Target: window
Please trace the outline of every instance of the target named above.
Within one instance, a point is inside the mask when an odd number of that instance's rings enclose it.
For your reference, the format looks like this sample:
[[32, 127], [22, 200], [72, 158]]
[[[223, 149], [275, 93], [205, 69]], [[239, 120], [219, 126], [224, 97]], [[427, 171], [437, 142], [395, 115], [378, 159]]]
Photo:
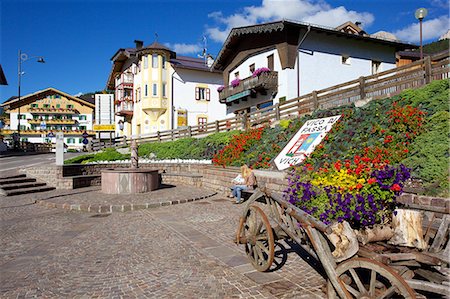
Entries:
[[267, 63], [268, 67], [272, 72], [274, 69], [274, 55], [272, 54], [268, 56], [267, 57]]
[[372, 61], [372, 74], [376, 74], [380, 72], [380, 70], [381, 62], [377, 61]]
[[43, 108], [50, 108], [50, 105], [48, 104], [43, 104]]
[[20, 130], [22, 130], [22, 131], [27, 129], [28, 128], [24, 125], [20, 125]]
[[56, 108], [60, 108], [62, 106], [60, 104], [56, 104]]
[[200, 87], [196, 87], [196, 100], [204, 100], [209, 101], [210, 99], [210, 89], [208, 88]]
[[[69, 120], [72, 120], [72, 115], [66, 115], [66, 117], [65, 118]], [[84, 117], [86, 117], [85, 115]]]
[[152, 57], [152, 67], [154, 68], [158, 68], [158, 56], [157, 54], [153, 54]]
[[86, 120], [87, 119], [86, 115], [80, 115], [79, 118], [79, 120]]
[[73, 109], [74, 106], [69, 104], [69, 105], [66, 106], [67, 109]]
[[79, 126], [80, 130], [84, 131], [88, 129], [87, 128], [86, 126], [80, 126], [80, 128]]
[[38, 104], [31, 104], [31, 107], [34, 108], [38, 108]]
[[39, 116], [37, 115], [33, 115], [33, 119], [35, 120], [39, 120]]
[[249, 67], [250, 75], [252, 75], [255, 70], [255, 64], [251, 64]]
[[166, 83], [163, 83], [162, 86], [162, 96], [165, 97], [166, 97]]
[[148, 86], [149, 85], [145, 84], [144, 92], [144, 96], [148, 96]]
[[350, 65], [350, 57], [347, 55], [342, 55], [341, 58], [341, 63], [346, 65]]
[[198, 117], [198, 131], [201, 132], [199, 131], [204, 131], [206, 130], [207, 118], [208, 117]]
[[83, 139], [85, 138], [79, 138], [78, 141], [79, 144], [82, 144], [83, 143]]
[[26, 115], [24, 114], [20, 114], [20, 119], [24, 119], [22, 120], [26, 119]]
[[235, 78], [239, 78], [239, 72], [235, 72], [235, 74], [234, 72]]
[[44, 115], [44, 119], [47, 120], [49, 120], [49, 115]]
[[148, 67], [148, 57], [146, 54], [143, 58], [144, 69], [147, 69]]
[[62, 97], [59, 95], [55, 95], [55, 98], [59, 98], [58, 99]]
[[153, 96], [157, 96], [157, 89], [158, 85], [155, 83], [153, 83], [152, 94]]
[[165, 56], [162, 56], [162, 68], [165, 69], [166, 68], [165, 63], [166, 63], [166, 59]]
[[67, 141], [68, 144], [74, 144], [75, 143], [75, 139], [73, 138], [68, 138]]

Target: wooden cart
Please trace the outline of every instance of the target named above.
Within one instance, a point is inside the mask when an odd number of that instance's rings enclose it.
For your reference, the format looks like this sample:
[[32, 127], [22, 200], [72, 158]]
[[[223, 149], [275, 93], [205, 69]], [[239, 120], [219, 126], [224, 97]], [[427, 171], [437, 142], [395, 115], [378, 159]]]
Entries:
[[[281, 239], [291, 239], [299, 245], [322, 265], [327, 277], [327, 292], [329, 298], [388, 298], [392, 297], [415, 298], [417, 294], [414, 290], [422, 290], [436, 294], [449, 295], [448, 275], [440, 273], [448, 271], [449, 249], [448, 243], [449, 229], [449, 214], [445, 215], [440, 221], [436, 222], [434, 215], [426, 227], [426, 238], [431, 244], [430, 249], [426, 252], [405, 248], [398, 250], [398, 246], [389, 248], [386, 243], [377, 243], [378, 250], [369, 246], [359, 246], [359, 251], [351, 258], [338, 263], [332, 254], [333, 246], [326, 236], [331, 233], [330, 227], [286, 201], [278, 194], [271, 195], [257, 188], [248, 201], [240, 221], [235, 242], [244, 245], [246, 253], [252, 264], [259, 271], [266, 271], [270, 269], [274, 260], [275, 246], [275, 241]], [[256, 201], [267, 204], [259, 205]], [[433, 210], [427, 212], [434, 214]]]

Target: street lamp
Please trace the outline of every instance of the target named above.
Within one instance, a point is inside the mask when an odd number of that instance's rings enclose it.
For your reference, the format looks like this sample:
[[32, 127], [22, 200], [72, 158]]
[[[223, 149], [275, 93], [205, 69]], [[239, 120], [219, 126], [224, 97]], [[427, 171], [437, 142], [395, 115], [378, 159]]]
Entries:
[[20, 49], [18, 55], [18, 99], [17, 104], [18, 102], [18, 130], [19, 142], [20, 140], [20, 120], [21, 116], [20, 111], [20, 107], [21, 87], [22, 67], [22, 63], [30, 59], [37, 58], [37, 62], [41, 63], [45, 63], [44, 58], [41, 56], [37, 56], [29, 57], [26, 53], [22, 53]]
[[426, 17], [428, 13], [427, 9], [423, 8], [420, 8], [415, 11], [415, 18], [419, 20], [420, 26], [420, 59], [423, 59], [423, 55], [422, 38], [422, 20]]

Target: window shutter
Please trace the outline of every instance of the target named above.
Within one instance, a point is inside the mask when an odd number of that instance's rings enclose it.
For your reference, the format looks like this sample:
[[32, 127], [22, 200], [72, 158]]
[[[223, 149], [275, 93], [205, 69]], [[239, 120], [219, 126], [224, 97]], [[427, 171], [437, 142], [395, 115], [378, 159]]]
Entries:
[[199, 100], [200, 98], [200, 94], [199, 87], [196, 87], [195, 92], [195, 96], [196, 100]]
[[206, 100], [209, 101], [210, 101], [210, 89], [208, 88], [206, 88]]

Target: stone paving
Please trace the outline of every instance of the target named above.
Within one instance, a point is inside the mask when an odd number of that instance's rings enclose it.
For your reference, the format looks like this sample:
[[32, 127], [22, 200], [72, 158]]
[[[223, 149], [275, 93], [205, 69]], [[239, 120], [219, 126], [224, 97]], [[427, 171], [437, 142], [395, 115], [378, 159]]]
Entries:
[[[67, 191], [55, 190], [49, 192], [8, 197], [0, 197], [0, 298], [33, 298], [37, 297], [52, 298], [326, 298], [323, 289], [325, 281], [316, 271], [300, 258], [299, 253], [283, 241], [278, 248], [280, 257], [288, 258], [280, 268], [272, 272], [262, 273], [255, 271], [248, 261], [242, 246], [234, 245], [233, 240], [243, 205], [234, 205], [222, 196], [218, 195], [196, 201], [144, 210], [107, 214], [99, 214], [44, 207], [33, 203], [40, 199], [68, 202], [78, 202], [88, 200], [103, 200], [95, 187]], [[206, 191], [189, 187], [178, 186], [159, 190], [155, 200], [161, 201], [194, 195]], [[139, 200], [140, 195], [125, 197], [130, 203]], [[118, 203], [123, 199], [115, 198]]]

